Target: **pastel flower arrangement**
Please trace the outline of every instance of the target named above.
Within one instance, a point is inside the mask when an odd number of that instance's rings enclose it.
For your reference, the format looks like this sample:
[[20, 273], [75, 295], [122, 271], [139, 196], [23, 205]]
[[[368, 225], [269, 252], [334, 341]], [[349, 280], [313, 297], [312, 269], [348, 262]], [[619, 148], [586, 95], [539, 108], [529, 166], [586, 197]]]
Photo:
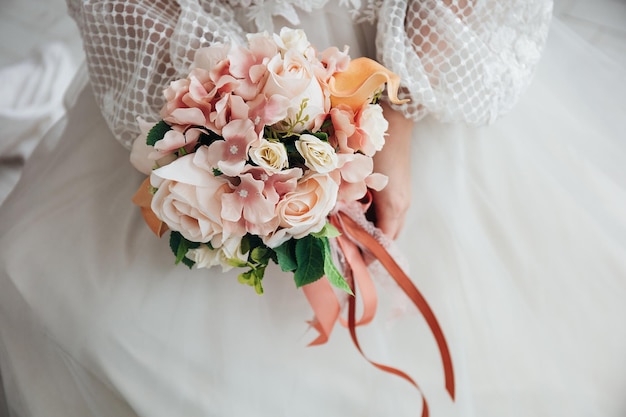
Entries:
[[359, 201], [370, 189], [379, 190], [386, 185], [387, 177], [373, 171], [373, 157], [384, 145], [388, 125], [378, 100], [386, 83], [390, 100], [397, 103], [398, 77], [374, 61], [366, 58], [351, 59], [346, 48], [342, 51], [335, 47], [319, 52], [311, 45], [303, 31], [284, 28], [277, 34], [249, 34], [246, 46], [235, 44], [217, 44], [196, 50], [193, 67], [186, 78], [173, 81], [164, 91], [165, 101], [158, 123], [139, 122], [142, 134], [135, 142], [131, 158], [135, 166], [149, 176], [134, 198], [150, 227], [159, 236], [170, 230], [170, 245], [178, 262], [199, 268], [219, 266], [224, 270], [243, 268], [238, 281], [253, 286], [258, 294], [263, 292], [262, 280], [267, 266], [272, 262], [293, 273], [296, 285], [300, 287], [326, 276], [332, 285], [350, 292], [349, 287], [334, 262], [331, 240], [340, 233], [328, 220], [340, 203]]

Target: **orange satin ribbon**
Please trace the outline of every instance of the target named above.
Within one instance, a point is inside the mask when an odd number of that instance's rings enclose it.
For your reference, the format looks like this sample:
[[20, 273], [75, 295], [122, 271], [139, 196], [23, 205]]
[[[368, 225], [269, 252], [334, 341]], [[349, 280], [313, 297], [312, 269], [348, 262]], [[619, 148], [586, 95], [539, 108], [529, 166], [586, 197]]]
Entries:
[[[372, 361], [364, 353], [357, 338], [356, 327], [368, 323], [373, 319], [376, 308], [377, 300], [374, 286], [361, 251], [365, 250], [377, 259], [386, 269], [399, 286], [423, 315], [436, 340], [443, 363], [446, 389], [454, 401], [455, 395], [455, 387], [453, 367], [447, 342], [435, 315], [423, 296], [389, 253], [376, 239], [347, 214], [340, 211], [331, 216], [331, 222], [342, 234], [336, 239], [345, 257], [349, 270], [346, 277], [355, 296], [348, 297], [348, 315], [347, 326], [354, 344], [363, 357], [374, 366], [379, 369], [401, 377], [416, 387], [422, 396], [422, 417], [429, 415], [427, 402], [419, 386], [409, 375], [398, 369]], [[340, 317], [340, 305], [332, 288], [327, 280], [319, 280], [302, 288], [314, 311], [314, 320], [310, 323], [320, 334], [310, 345], [322, 344], [327, 341], [335, 322], [339, 320], [345, 323]], [[357, 286], [363, 302], [363, 310], [360, 320], [356, 319]]]
[[150, 192], [150, 177], [147, 177], [142, 183], [131, 200], [136, 205], [140, 207], [143, 218], [146, 223], [155, 235], [162, 237], [168, 229], [168, 226], [155, 215], [151, 208], [152, 195]]

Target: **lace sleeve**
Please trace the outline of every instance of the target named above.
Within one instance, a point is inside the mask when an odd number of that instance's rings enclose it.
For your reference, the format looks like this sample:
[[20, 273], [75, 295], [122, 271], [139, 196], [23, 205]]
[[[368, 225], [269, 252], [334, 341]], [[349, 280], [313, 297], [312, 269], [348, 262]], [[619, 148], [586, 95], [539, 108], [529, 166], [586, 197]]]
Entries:
[[162, 103], [162, 90], [171, 80], [182, 77], [192, 61], [192, 52], [199, 47], [215, 42], [242, 41], [244, 34], [235, 21], [231, 9], [220, 2], [199, 0], [178, 1], [168, 0], [68, 0], [68, 10], [78, 26], [83, 40], [92, 87], [101, 110], [112, 132], [123, 145], [130, 148], [138, 133], [137, 116], [152, 121], [157, 119]]
[[381, 0], [376, 41], [379, 61], [401, 76], [403, 83], [402, 96], [412, 101], [400, 108], [407, 117], [417, 120], [429, 113], [446, 122], [462, 121], [475, 125], [490, 123], [499, 116], [509, 111], [529, 83], [546, 39], [552, 8], [551, 0], [415, 0]]

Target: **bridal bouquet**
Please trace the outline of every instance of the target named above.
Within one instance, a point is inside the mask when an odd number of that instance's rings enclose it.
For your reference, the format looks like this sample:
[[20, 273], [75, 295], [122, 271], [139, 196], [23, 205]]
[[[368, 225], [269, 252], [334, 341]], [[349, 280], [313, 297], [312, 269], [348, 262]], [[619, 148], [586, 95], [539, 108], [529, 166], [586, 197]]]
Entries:
[[[135, 142], [130, 161], [149, 176], [133, 198], [151, 229], [160, 237], [170, 229], [170, 245], [178, 263], [204, 268], [220, 266], [224, 271], [240, 267], [239, 281], [263, 293], [262, 281], [267, 266], [272, 262], [294, 275], [295, 285], [302, 288], [315, 314], [311, 324], [320, 334], [310, 345], [325, 344], [342, 310], [333, 286], [353, 295], [348, 295], [347, 324], [354, 344], [362, 354], [355, 328], [371, 321], [376, 309], [376, 293], [366, 264], [376, 258], [424, 316], [439, 346], [449, 394], [454, 398], [454, 379], [451, 359], [443, 333], [424, 298], [381, 243], [380, 232], [364, 217], [370, 189], [381, 190], [388, 178], [373, 171], [373, 156], [384, 147], [387, 124], [378, 100], [386, 84], [390, 101], [397, 104], [398, 77], [376, 62], [366, 58], [351, 59], [346, 51], [332, 47], [318, 53], [301, 30], [283, 29], [279, 34], [249, 34], [247, 45], [220, 44], [197, 50], [193, 66], [186, 78], [173, 81], [164, 91], [165, 102], [159, 123], [140, 122], [142, 134]], [[377, 368], [401, 376], [419, 388], [409, 376], [400, 370], [372, 362]], [[363, 303], [361, 318], [356, 317], [356, 292], [358, 287]], [[335, 265], [341, 260], [341, 270]]]
[[142, 136], [135, 141], [134, 155], [148, 152], [149, 178], [134, 200], [143, 207], [144, 217], [158, 235], [170, 230], [170, 245], [178, 262], [201, 268], [220, 266], [225, 271], [235, 267], [243, 268], [238, 280], [254, 287], [257, 293], [263, 293], [262, 280], [269, 262], [277, 263], [285, 271], [292, 271], [298, 288], [326, 276], [331, 284], [348, 292], [350, 288], [335, 265], [330, 241], [340, 233], [329, 222], [329, 216], [341, 204], [356, 202], [365, 196], [369, 188], [379, 190], [386, 185], [386, 177], [373, 172], [372, 156], [383, 147], [388, 124], [377, 101], [386, 83], [390, 86], [390, 100], [397, 102], [398, 77], [374, 61], [364, 58], [352, 60], [347, 53], [333, 46], [319, 53], [308, 41], [304, 31], [284, 28], [277, 34], [249, 34], [247, 45], [219, 44], [197, 50], [192, 68], [187, 77], [172, 82], [164, 91], [166, 103], [160, 112], [162, 120], [155, 124], [140, 121]]

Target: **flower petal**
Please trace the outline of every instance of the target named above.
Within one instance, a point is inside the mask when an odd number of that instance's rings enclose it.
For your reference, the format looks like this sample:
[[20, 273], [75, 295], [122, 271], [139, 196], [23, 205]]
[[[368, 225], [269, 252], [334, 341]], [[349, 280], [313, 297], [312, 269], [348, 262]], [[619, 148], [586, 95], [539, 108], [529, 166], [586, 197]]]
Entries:
[[338, 106], [340, 104], [346, 104], [356, 111], [366, 103], [383, 84], [387, 83], [388, 95], [391, 102], [395, 104], [402, 104], [408, 102], [408, 100], [401, 100], [396, 96], [400, 85], [400, 77], [377, 62], [365, 57], [361, 57], [350, 61], [348, 68], [342, 72], [335, 73], [333, 77], [329, 80], [329, 87], [331, 94], [331, 102], [333, 107]]

